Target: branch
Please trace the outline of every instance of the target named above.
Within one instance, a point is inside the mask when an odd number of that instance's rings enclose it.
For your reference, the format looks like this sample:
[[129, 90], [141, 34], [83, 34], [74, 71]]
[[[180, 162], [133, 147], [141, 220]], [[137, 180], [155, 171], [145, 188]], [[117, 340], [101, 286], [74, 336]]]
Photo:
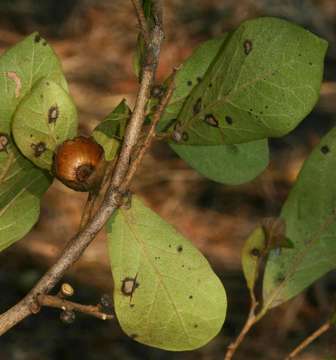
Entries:
[[331, 325], [332, 325], [330, 321], [325, 322], [320, 328], [315, 331], [297, 346], [285, 359], [286, 360], [290, 360], [294, 358], [296, 356], [302, 351], [315, 340], [330, 329]]
[[257, 321], [259, 320], [255, 313], [258, 303], [256, 300], [253, 292], [251, 292], [251, 302], [249, 314], [247, 319], [243, 327], [238, 336], [228, 347], [224, 360], [231, 360], [237, 349], [244, 339], [246, 335]]
[[153, 15], [155, 20], [154, 25], [150, 33], [150, 38], [147, 47], [142, 72], [142, 77], [135, 106], [125, 134], [124, 140], [112, 179], [111, 184], [99, 209], [94, 216], [90, 219], [85, 227], [73, 238], [69, 242], [56, 262], [47, 272], [27, 295], [18, 303], [0, 316], [0, 335], [2, 335], [15, 325], [33, 313], [38, 305], [38, 296], [49, 293], [50, 291], [62, 277], [68, 268], [79, 259], [84, 251], [111, 216], [121, 204], [123, 199], [123, 194], [119, 189], [128, 171], [131, 157], [134, 148], [137, 143], [145, 117], [145, 112], [147, 103], [150, 97], [150, 90], [153, 84], [160, 53], [161, 43], [163, 38], [162, 21], [162, 5], [161, 0], [153, 0]]
[[139, 24], [141, 28], [141, 32], [145, 42], [145, 44], [148, 44], [149, 42], [149, 36], [150, 36], [148, 24], [146, 20], [141, 1], [137, 0], [132, 0], [133, 6], [134, 6], [138, 21]]
[[100, 305], [85, 305], [77, 303], [55, 296], [42, 294], [37, 296], [37, 301], [40, 306], [44, 306], [61, 309], [63, 311], [74, 311], [84, 313], [92, 316], [102, 320], [111, 320], [115, 317], [111, 314], [103, 312]]
[[155, 137], [156, 133], [155, 131], [158, 123], [162, 116], [164, 111], [168, 104], [175, 88], [175, 84], [174, 82], [176, 73], [179, 68], [174, 68], [173, 73], [171, 78], [167, 89], [159, 104], [159, 105], [152, 118], [152, 121], [146, 138], [134, 160], [131, 164], [129, 170], [125, 179], [123, 183], [122, 188], [126, 189], [129, 185], [139, 166], [140, 165], [145, 154], [151, 145]]

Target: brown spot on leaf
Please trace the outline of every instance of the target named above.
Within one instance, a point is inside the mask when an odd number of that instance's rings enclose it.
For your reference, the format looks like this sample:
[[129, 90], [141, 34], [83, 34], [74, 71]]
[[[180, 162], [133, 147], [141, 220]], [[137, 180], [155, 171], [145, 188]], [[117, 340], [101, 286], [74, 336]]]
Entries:
[[196, 79], [199, 84], [202, 80], [202, 78], [198, 76]]
[[209, 125], [214, 127], [218, 127], [218, 121], [214, 116], [213, 114], [207, 114], [204, 119], [205, 122]]
[[253, 248], [250, 252], [251, 255], [255, 257], [260, 257], [261, 253], [259, 249], [255, 248]]
[[59, 116], [59, 109], [57, 105], [54, 105], [50, 107], [48, 111], [48, 120], [49, 124], [54, 123], [55, 123]]
[[8, 135], [4, 134], [5, 133], [0, 133], [0, 152], [5, 151], [7, 151], [7, 146], [9, 142], [9, 140]]
[[196, 115], [201, 111], [202, 103], [202, 99], [200, 98], [199, 97], [193, 107], [193, 114]]
[[36, 43], [40, 42], [41, 38], [42, 37], [38, 34], [36, 34], [34, 38], [34, 42]]
[[198, 324], [194, 324], [194, 328], [198, 328]]
[[139, 283], [136, 280], [136, 278], [126, 277], [122, 282], [121, 290], [122, 292], [125, 296], [132, 296], [133, 292], [134, 294], [135, 289], [139, 287]]
[[40, 142], [36, 144], [31, 144], [31, 147], [34, 151], [34, 156], [36, 157], [40, 157], [46, 149], [46, 144], [44, 142]]
[[252, 50], [252, 41], [250, 40], [245, 40], [243, 46], [244, 44], [244, 51], [247, 56]]
[[225, 116], [225, 120], [228, 125], [232, 125], [233, 121], [232, 117], [228, 116]]
[[12, 71], [8, 71], [6, 74], [8, 78], [14, 81], [15, 83], [15, 96], [17, 99], [20, 95], [21, 90], [22, 86], [21, 79], [17, 74], [16, 72]]
[[192, 86], [192, 81], [190, 80], [188, 80], [187, 83], [188, 86]]
[[189, 295], [189, 299], [193, 299], [193, 295]]
[[326, 154], [330, 152], [330, 148], [326, 145], [325, 145], [320, 148], [322, 149], [320, 149], [323, 154]]
[[48, 43], [44, 40], [42, 44], [44, 46], [48, 45], [46, 44]]
[[180, 244], [177, 248], [178, 253], [179, 252], [182, 252], [183, 250], [183, 246], [181, 245]]

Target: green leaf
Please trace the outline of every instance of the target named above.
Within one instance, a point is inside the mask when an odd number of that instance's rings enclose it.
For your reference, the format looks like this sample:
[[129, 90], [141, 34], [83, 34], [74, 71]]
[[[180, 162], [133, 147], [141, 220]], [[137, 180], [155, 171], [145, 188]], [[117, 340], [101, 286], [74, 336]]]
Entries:
[[122, 100], [118, 106], [97, 126], [93, 132], [93, 136], [96, 141], [104, 148], [105, 154], [105, 159], [109, 161], [113, 160], [119, 148], [121, 140], [123, 139], [126, 125], [131, 113], [130, 109], [127, 104], [126, 100]]
[[176, 351], [191, 350], [202, 346], [211, 340], [220, 330], [224, 321], [226, 312], [226, 295], [222, 284], [212, 270], [208, 262], [194, 246], [150, 209], [144, 206], [140, 200], [133, 197], [131, 208], [127, 210], [121, 208], [116, 215], [109, 221], [108, 232], [109, 252], [114, 283], [114, 302], [116, 314], [120, 324], [125, 333], [141, 343], [168, 350]]
[[177, 71], [174, 81], [175, 85], [175, 89], [163, 116], [160, 120], [157, 130], [160, 131], [164, 131], [170, 125], [175, 122], [178, 115], [185, 101], [192, 90], [201, 80], [208, 68], [227, 38], [228, 34], [225, 34], [220, 37], [209, 40], [203, 43], [193, 51], [192, 55], [184, 62], [180, 70]]
[[34, 33], [18, 43], [13, 47], [6, 51], [0, 58], [0, 132], [10, 133], [10, 125], [12, 116], [17, 106], [24, 97], [28, 94], [35, 83], [44, 76], [60, 85], [64, 90], [68, 89], [59, 61], [51, 47], [47, 43], [38, 33]]
[[51, 178], [44, 172], [39, 169], [34, 167], [31, 162], [21, 156], [17, 150], [11, 144], [7, 144], [6, 151], [0, 151], [0, 251], [1, 251], [24, 236], [38, 219], [40, 210], [40, 198], [51, 184]]
[[333, 128], [322, 140], [305, 162], [295, 185], [292, 189], [281, 213], [281, 218], [286, 222], [286, 235], [291, 241], [294, 248], [271, 251], [267, 264], [264, 276], [263, 295], [265, 305], [269, 307], [277, 306], [298, 294], [320, 277], [336, 267], [336, 184], [335, 180], [336, 172], [336, 128]]
[[170, 144], [174, 151], [193, 168], [201, 174], [210, 179], [224, 184], [237, 185], [250, 181], [260, 174], [266, 167], [269, 161], [269, 157], [268, 144], [266, 139], [242, 144], [210, 146], [192, 146], [186, 145]]
[[53, 156], [56, 147], [67, 139], [75, 137], [77, 130], [77, 112], [71, 98], [65, 90], [55, 82], [44, 78], [37, 82], [30, 92], [20, 103], [13, 117], [12, 128], [14, 139], [21, 152], [37, 166], [49, 170], [52, 168]]
[[[268, 163], [269, 159], [269, 154], [267, 140], [261, 140], [254, 142], [235, 145], [201, 146], [192, 146], [182, 145], [171, 142], [170, 145], [175, 152], [192, 167], [201, 174], [212, 180], [226, 184], [237, 185], [251, 180], [264, 170]], [[180, 110], [191, 91], [201, 80], [209, 66], [216, 56], [227, 38], [229, 34], [224, 34], [223, 36], [209, 40], [200, 45], [184, 63], [180, 70], [177, 73], [175, 79], [176, 88], [162, 118], [158, 126], [158, 131], [164, 131], [170, 125], [175, 122]]]
[[178, 117], [179, 129], [183, 143], [191, 145], [210, 145], [242, 143], [269, 137], [278, 137], [286, 134], [296, 127], [301, 120], [310, 112], [318, 99], [323, 70], [323, 61], [327, 46], [326, 42], [303, 28], [280, 19], [266, 17], [244, 22], [225, 42], [216, 58], [206, 73], [199, 85], [195, 87], [185, 103]]
[[258, 277], [260, 262], [260, 260], [266, 248], [266, 240], [265, 233], [262, 227], [257, 227], [246, 240], [242, 252], [242, 266], [245, 279], [246, 279], [247, 285], [250, 291], [253, 291], [256, 282]]
[[36, 82], [45, 77], [56, 83], [67, 91], [67, 85], [58, 59], [52, 49], [38, 33], [34, 33], [26, 38], [4, 53], [0, 58], [0, 181], [0, 251], [21, 238], [29, 231], [38, 218], [40, 209], [40, 199], [51, 183], [51, 178], [43, 171], [37, 168], [18, 151], [11, 135], [11, 123], [14, 112], [22, 100], [29, 93]]

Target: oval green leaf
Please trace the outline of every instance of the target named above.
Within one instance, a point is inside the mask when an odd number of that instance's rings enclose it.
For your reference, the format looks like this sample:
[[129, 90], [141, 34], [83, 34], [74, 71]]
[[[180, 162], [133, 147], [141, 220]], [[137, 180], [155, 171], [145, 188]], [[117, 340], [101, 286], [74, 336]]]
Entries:
[[193, 168], [205, 177], [218, 182], [231, 185], [238, 185], [252, 180], [262, 172], [268, 164], [269, 158], [268, 141], [265, 139], [261, 140], [242, 144], [208, 146], [197, 146], [170, 144], [174, 151]]
[[329, 271], [336, 268], [336, 184], [335, 180], [336, 172], [336, 128], [333, 128], [322, 140], [305, 162], [295, 185], [292, 189], [281, 213], [281, 218], [286, 222], [286, 235], [291, 241], [293, 248], [288, 249], [284, 248], [271, 251], [268, 260], [264, 276], [263, 294], [264, 304], [268, 308], [276, 306], [284, 302], [298, 294], [320, 277]]
[[[182, 145], [170, 142], [170, 145], [175, 152], [194, 169], [204, 176], [210, 179], [224, 184], [237, 185], [247, 182], [253, 179], [265, 169], [269, 161], [269, 157], [268, 144], [266, 139], [244, 144], [209, 146], [192, 146]], [[175, 79], [176, 88], [172, 96], [169, 104], [158, 126], [158, 131], [162, 131], [170, 125], [175, 122], [178, 115], [186, 99], [194, 87], [201, 81], [209, 66], [215, 58], [228, 36], [228, 34], [224, 34], [223, 36], [209, 40], [200, 45], [184, 63], [180, 70], [177, 73]]]
[[52, 49], [42, 37], [38, 33], [34, 33], [29, 36], [5, 52], [0, 58], [0, 128], [0, 132], [10, 133], [10, 125], [12, 116], [16, 108], [22, 99], [28, 94], [35, 83], [43, 77], [45, 77], [59, 84], [64, 90], [68, 90], [67, 84], [63, 74], [59, 60]]
[[51, 184], [51, 178], [44, 172], [33, 166], [31, 162], [24, 158], [12, 145], [8, 144], [5, 151], [0, 151], [0, 251], [1, 251], [24, 236], [38, 219], [40, 211], [40, 199], [43, 194]]
[[60, 86], [55, 82], [48, 79], [41, 79], [32, 89], [30, 93], [21, 101], [14, 115], [12, 125], [12, 130], [15, 141], [21, 152], [37, 166], [49, 170], [52, 168], [53, 156], [56, 147], [67, 139], [75, 137], [77, 130], [77, 114], [76, 109], [69, 94]]
[[323, 71], [323, 61], [327, 46], [326, 42], [303, 28], [280, 19], [266, 17], [244, 22], [226, 41], [200, 83], [191, 93], [178, 116], [179, 129], [183, 143], [193, 145], [211, 145], [241, 143], [269, 137], [278, 137], [286, 134], [296, 127], [301, 120], [310, 112], [318, 99]]
[[21, 101], [31, 90], [36, 82], [45, 77], [55, 82], [65, 90], [68, 89], [59, 61], [52, 49], [38, 33], [34, 33], [5, 52], [0, 58], [0, 183], [0, 251], [21, 238], [29, 231], [38, 218], [40, 209], [40, 199], [51, 183], [51, 178], [43, 171], [37, 168], [18, 151], [11, 136], [11, 123], [14, 112]]
[[108, 223], [108, 235], [109, 251], [112, 273], [114, 281], [114, 302], [116, 314], [120, 324], [125, 333], [141, 343], [151, 346], [173, 351], [191, 350], [203, 346], [208, 342], [220, 331], [225, 318], [227, 302], [224, 287], [204, 257], [193, 245], [149, 208], [145, 207], [139, 199], [133, 197], [131, 208], [127, 210], [122, 208], [118, 212]]

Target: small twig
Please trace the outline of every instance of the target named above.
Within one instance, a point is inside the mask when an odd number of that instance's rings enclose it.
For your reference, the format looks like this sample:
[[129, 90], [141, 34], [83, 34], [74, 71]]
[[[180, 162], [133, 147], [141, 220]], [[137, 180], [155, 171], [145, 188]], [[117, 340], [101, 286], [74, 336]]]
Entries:
[[142, 161], [143, 158], [148, 149], [151, 145], [155, 137], [156, 133], [156, 129], [157, 125], [163, 114], [169, 102], [175, 88], [175, 84], [174, 81], [176, 73], [179, 68], [174, 68], [173, 73], [170, 79], [167, 89], [158, 106], [158, 107], [153, 115], [151, 123], [146, 137], [138, 153], [133, 161], [130, 166], [129, 170], [125, 179], [123, 183], [123, 187], [126, 188], [128, 187], [130, 182], [137, 170]]
[[244, 339], [246, 335], [253, 326], [259, 319], [256, 315], [255, 312], [258, 305], [258, 303], [255, 299], [254, 293], [252, 297], [251, 295], [251, 302], [249, 314], [245, 323], [238, 336], [228, 347], [224, 360], [231, 360], [237, 349]]
[[309, 345], [315, 340], [330, 329], [331, 325], [332, 325], [330, 321], [325, 322], [320, 328], [315, 331], [297, 346], [285, 359], [286, 360], [291, 360], [301, 352]]
[[146, 45], [147, 44], [149, 43], [149, 34], [150, 36], [149, 28], [144, 12], [143, 7], [140, 0], [132, 0], [133, 5], [135, 9], [136, 14], [138, 21], [139, 24], [141, 28], [141, 32], [143, 36]]
[[67, 300], [63, 298], [56, 296], [42, 294], [37, 297], [37, 303], [41, 306], [56, 308], [60, 309], [64, 311], [74, 311], [84, 313], [102, 320], [113, 320], [114, 316], [101, 311], [101, 306], [97, 305], [85, 305]]

